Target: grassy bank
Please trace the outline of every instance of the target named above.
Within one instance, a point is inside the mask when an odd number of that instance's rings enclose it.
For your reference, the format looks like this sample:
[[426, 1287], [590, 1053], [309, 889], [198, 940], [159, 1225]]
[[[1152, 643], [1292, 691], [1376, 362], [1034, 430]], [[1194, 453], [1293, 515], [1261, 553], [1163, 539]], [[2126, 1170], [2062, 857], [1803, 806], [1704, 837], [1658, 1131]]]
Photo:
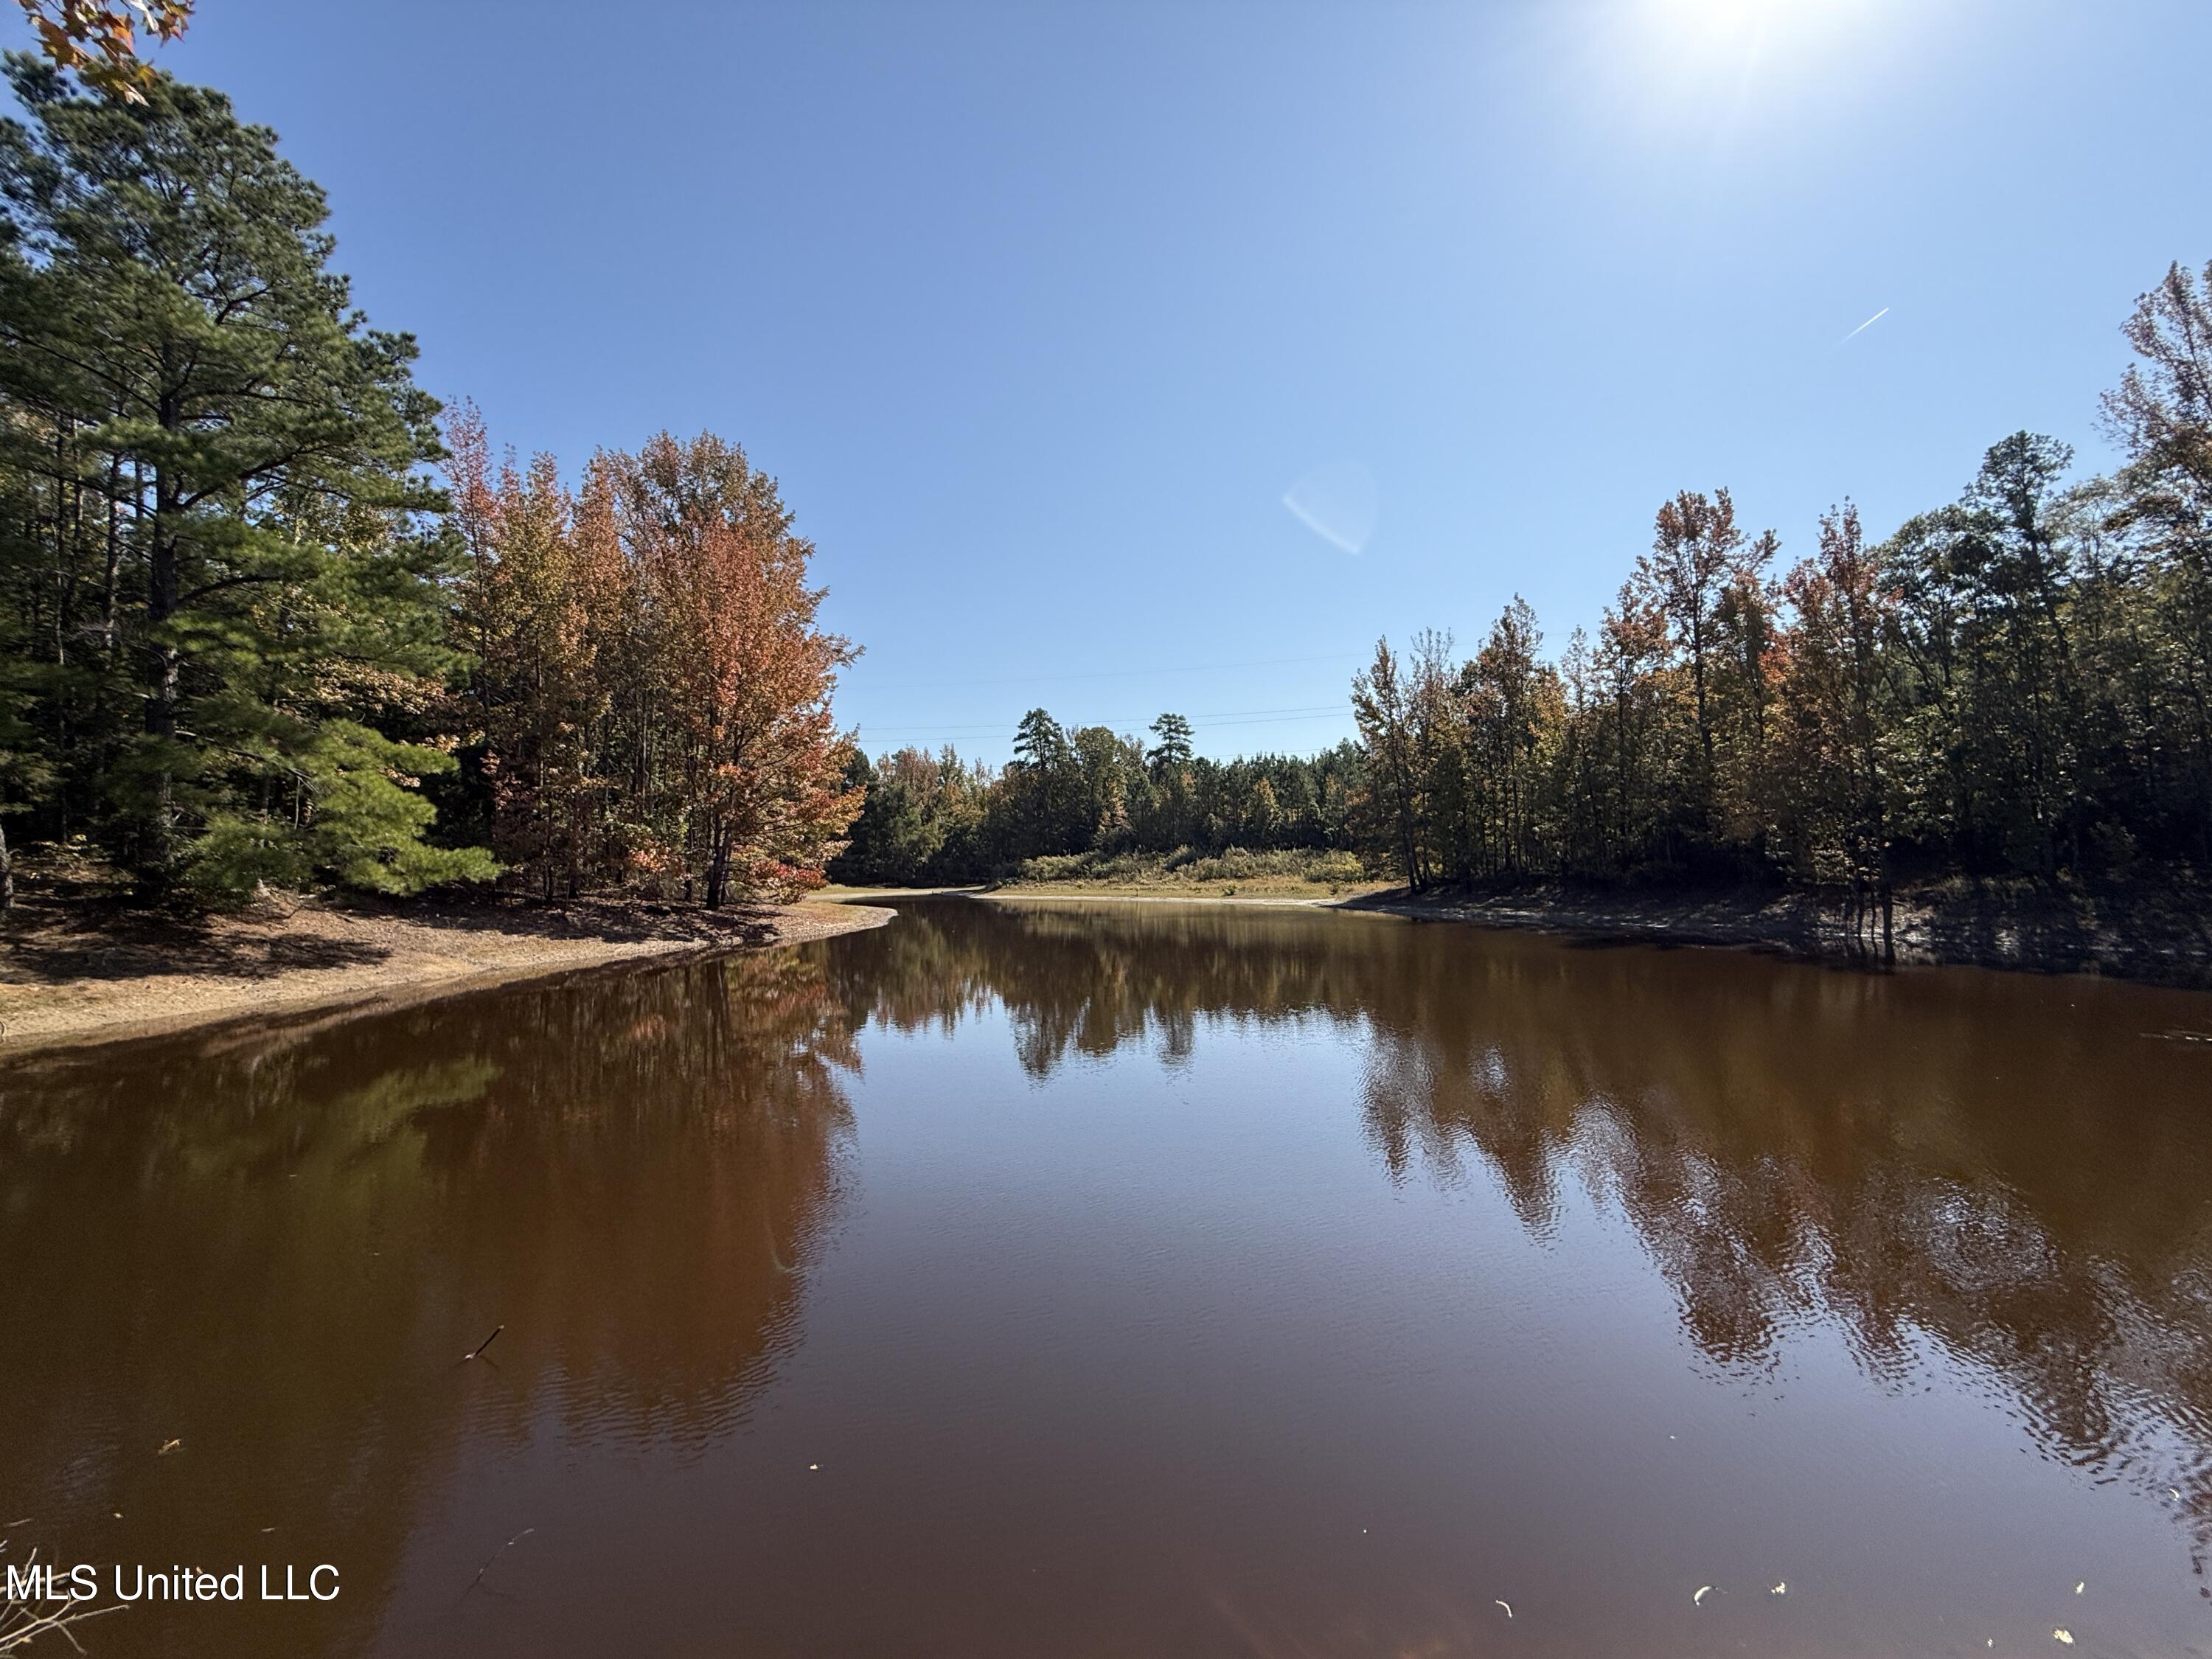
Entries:
[[1304, 849], [1252, 852], [1233, 848], [1218, 854], [1197, 854], [1186, 848], [1173, 854], [1083, 854], [1024, 860], [1009, 878], [994, 884], [993, 891], [1011, 895], [1143, 896], [1197, 898], [1271, 897], [1323, 901], [1340, 900], [1387, 890], [1390, 883], [1368, 869], [1354, 854]]

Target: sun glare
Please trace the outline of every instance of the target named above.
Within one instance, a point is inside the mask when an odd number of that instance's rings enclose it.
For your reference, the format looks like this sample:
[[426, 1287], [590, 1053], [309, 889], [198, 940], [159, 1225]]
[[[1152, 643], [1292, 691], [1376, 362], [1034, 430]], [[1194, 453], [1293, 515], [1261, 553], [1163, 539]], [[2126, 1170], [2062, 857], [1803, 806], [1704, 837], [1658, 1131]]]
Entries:
[[1680, 49], [1696, 52], [1716, 52], [1729, 55], [1758, 52], [1765, 46], [1799, 43], [1867, 9], [1868, 0], [1644, 0], [1651, 31]]
[[1707, 37], [1724, 42], [1741, 41], [1763, 35], [1790, 13], [1803, 8], [1784, 0], [1662, 0], [1662, 8], [1673, 27], [1686, 33]]
[[1614, 109], [1630, 120], [1656, 120], [1668, 129], [1684, 124], [1733, 130], [1778, 102], [1789, 103], [1812, 82], [1830, 86], [1881, 59], [1883, 37], [1899, 19], [1898, 0], [1601, 0], [1584, 17], [1603, 22], [1587, 38], [1604, 60], [1599, 74], [1621, 97]]

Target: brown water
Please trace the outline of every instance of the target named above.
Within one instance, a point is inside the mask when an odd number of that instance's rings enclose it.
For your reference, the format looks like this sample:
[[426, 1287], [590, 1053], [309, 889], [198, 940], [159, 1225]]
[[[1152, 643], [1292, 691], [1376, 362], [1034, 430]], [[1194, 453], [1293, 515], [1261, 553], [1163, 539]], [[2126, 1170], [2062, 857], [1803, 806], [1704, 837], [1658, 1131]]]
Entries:
[[1010, 909], [958, 900], [912, 905], [891, 927], [774, 955], [579, 980], [319, 1027], [137, 1045], [0, 1072], [0, 1557], [98, 1565], [204, 1567], [339, 1568], [332, 1602], [137, 1605], [82, 1632], [100, 1656], [1986, 1654], [2151, 1654], [2212, 1653], [2212, 1047], [2160, 1034], [2212, 1030], [2212, 999], [2087, 981], [1929, 971], [1879, 978], [1729, 953], [1601, 948], [1377, 918], [1140, 905]]

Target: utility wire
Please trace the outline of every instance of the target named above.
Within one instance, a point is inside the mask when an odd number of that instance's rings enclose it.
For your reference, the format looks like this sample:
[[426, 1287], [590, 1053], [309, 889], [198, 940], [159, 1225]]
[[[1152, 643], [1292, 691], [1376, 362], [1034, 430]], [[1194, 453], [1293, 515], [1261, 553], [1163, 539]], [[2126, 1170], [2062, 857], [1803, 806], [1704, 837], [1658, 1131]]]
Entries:
[[1051, 684], [1074, 681], [1143, 678], [1150, 676], [1223, 672], [1261, 667], [1350, 660], [1364, 654], [1356, 652], [1291, 658], [1042, 676], [1020, 675], [999, 678], [914, 683], [892, 683], [868, 687], [872, 691], [899, 691], [1007, 684]]
[[[1255, 724], [1309, 720], [1351, 714], [1348, 703], [1270, 709], [1237, 711], [1186, 716], [1194, 726], [1202, 722], [1213, 726]], [[1002, 723], [874, 725], [861, 721], [861, 730], [872, 732], [919, 732], [979, 735], [1012, 734], [1018, 727]], [[1145, 724], [1157, 715], [1111, 717], [1083, 721], [1085, 725], [1130, 726]]]

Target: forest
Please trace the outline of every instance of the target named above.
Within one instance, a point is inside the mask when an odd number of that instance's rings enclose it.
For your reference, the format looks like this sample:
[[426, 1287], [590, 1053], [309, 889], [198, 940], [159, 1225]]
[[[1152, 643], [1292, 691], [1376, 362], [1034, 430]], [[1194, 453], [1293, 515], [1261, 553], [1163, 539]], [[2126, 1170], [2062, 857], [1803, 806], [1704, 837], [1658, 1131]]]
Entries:
[[324, 195], [217, 94], [144, 71], [125, 98], [79, 89], [54, 67], [18, 54], [7, 70], [23, 112], [0, 131], [0, 902], [23, 848], [116, 872], [143, 900], [228, 906], [267, 891], [338, 886], [398, 895], [465, 882], [549, 900], [608, 890], [720, 903], [819, 884], [967, 882], [1125, 855], [1172, 866], [1229, 852], [1310, 854], [1418, 889], [1529, 880], [1797, 885], [1886, 899], [1894, 886], [1950, 876], [2188, 882], [2212, 865], [2212, 275], [2172, 266], [2122, 324], [2134, 357], [2100, 411], [2121, 465], [2083, 479], [2063, 442], [2022, 431], [1991, 446], [1959, 496], [1872, 540], [1848, 501], [1821, 517], [1803, 556], [1741, 520], [1726, 488], [1666, 501], [1613, 605], [1551, 654], [1534, 611], [1516, 597], [1466, 656], [1441, 628], [1377, 647], [1350, 690], [1358, 738], [1311, 757], [1202, 757], [1189, 720], [1164, 713], [1142, 738], [1029, 712], [1005, 767], [910, 748], [869, 759], [836, 723], [831, 696], [855, 647], [821, 625], [812, 554], [773, 480], [713, 434], [596, 453], [576, 471], [499, 449], [472, 405], [447, 410], [414, 380], [414, 339], [369, 325], [336, 269]]
[[1348, 741], [1310, 757], [1271, 755], [1218, 761], [1195, 755], [1191, 722], [1167, 713], [1152, 725], [1149, 743], [1098, 726], [1067, 729], [1040, 708], [1023, 717], [1015, 741], [1015, 759], [1001, 769], [965, 761], [950, 745], [934, 755], [911, 746], [871, 761], [855, 752], [847, 777], [866, 799], [847, 849], [830, 867], [838, 880], [882, 884], [976, 881], [1016, 872], [1033, 860], [1093, 854], [1152, 854], [1176, 860], [1230, 850], [1357, 850], [1369, 845], [1367, 771], [1362, 748]]
[[1382, 641], [1351, 689], [1359, 740], [1310, 758], [1194, 759], [1188, 721], [1163, 715], [1149, 747], [1097, 727], [1066, 732], [1040, 709], [1025, 717], [1014, 762], [999, 771], [909, 749], [853, 767], [868, 802], [833, 873], [854, 881], [952, 880], [1001, 873], [1040, 856], [1133, 852], [1172, 860], [1228, 848], [1340, 848], [1415, 890], [1536, 879], [1680, 884], [1763, 883], [1842, 890], [1884, 903], [1897, 884], [1954, 877], [2187, 882], [2212, 864], [2212, 279], [2176, 264], [2136, 305], [2122, 330], [2136, 356], [2100, 411], [2124, 463], [2109, 476], [2073, 479], [2073, 452], [2056, 439], [2021, 431], [1991, 446], [1960, 495], [1871, 542], [1849, 501], [1821, 516], [1808, 554], [1786, 562], [1778, 534], [1741, 523], [1729, 490], [1684, 491], [1656, 509], [1651, 538], [1594, 632], [1579, 629], [1550, 657], [1534, 609], [1516, 597], [1467, 657], [1447, 630], [1425, 629], [1402, 651]]
[[813, 885], [857, 808], [830, 697], [852, 647], [816, 624], [822, 593], [775, 483], [712, 434], [592, 456], [572, 491], [552, 459], [497, 455], [472, 408], [450, 416], [414, 380], [412, 337], [370, 327], [335, 270], [324, 195], [278, 155], [273, 132], [238, 121], [225, 97], [138, 68], [127, 98], [77, 92], [53, 67], [16, 54], [8, 70], [25, 118], [0, 124], [0, 896], [13, 900], [12, 848], [36, 842], [85, 866], [118, 872], [142, 899], [222, 906], [266, 891], [335, 885], [392, 894], [494, 878], [548, 898], [607, 884], [703, 901]]

